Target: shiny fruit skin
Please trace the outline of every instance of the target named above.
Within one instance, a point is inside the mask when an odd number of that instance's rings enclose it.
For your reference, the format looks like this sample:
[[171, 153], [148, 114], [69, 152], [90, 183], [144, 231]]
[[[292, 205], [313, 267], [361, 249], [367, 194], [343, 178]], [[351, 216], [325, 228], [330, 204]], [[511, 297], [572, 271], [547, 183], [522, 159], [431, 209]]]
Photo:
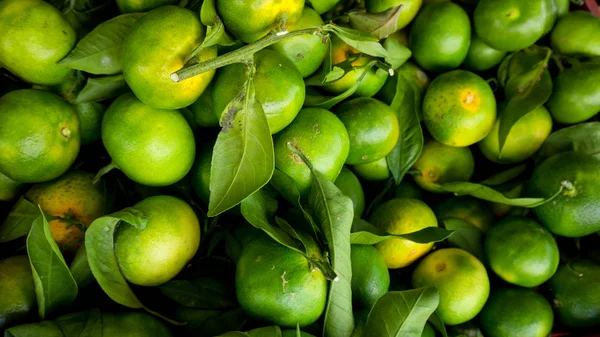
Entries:
[[409, 45], [416, 63], [426, 70], [433, 72], [441, 72], [451, 70], [456, 68], [462, 64], [467, 55], [469, 47], [471, 35], [471, 26], [469, 18], [466, 12], [459, 5], [449, 2], [430, 3], [424, 6], [419, 12], [412, 25], [409, 40]]
[[339, 118], [329, 111], [321, 108], [306, 108], [301, 110], [295, 120], [287, 127], [274, 137], [275, 157], [275, 167], [285, 173], [292, 178], [303, 196], [307, 196], [310, 190], [312, 179], [311, 173], [308, 167], [298, 155], [288, 148], [288, 142], [301, 151], [311, 162], [314, 168], [331, 181], [335, 181], [341, 170], [349, 152], [349, 140], [347, 131]]
[[29, 89], [11, 91], [0, 98], [0, 171], [13, 180], [22, 183], [36, 183], [50, 180], [58, 177], [68, 170], [75, 160], [79, 152], [80, 146], [80, 139], [79, 120], [72, 106], [51, 92]]
[[38, 0], [5, 0], [0, 3], [0, 64], [19, 77], [28, 82], [41, 85], [56, 85], [66, 81], [72, 70], [57, 63], [69, 53], [76, 43], [76, 34], [74, 29], [56, 8], [44, 1]]
[[[205, 29], [200, 22], [198, 15], [190, 10], [173, 6], [165, 6], [153, 10], [139, 19], [133, 26], [129, 35], [123, 44], [123, 73], [127, 83], [137, 97], [143, 102], [155, 108], [164, 109], [177, 109], [189, 106], [198, 99], [214, 76], [214, 70], [206, 72], [179, 82], [174, 83], [170, 75], [184, 67], [186, 59], [205, 38]], [[216, 47], [210, 47], [202, 50], [196, 57], [200, 62], [216, 57]], [[177, 36], [177, 44], [172, 40]]]
[[123, 276], [131, 283], [142, 286], [155, 286], [165, 283], [177, 275], [193, 257], [198, 249], [201, 237], [199, 221], [194, 211], [186, 202], [171, 196], [160, 195], [146, 198], [132, 207], [143, 213], [147, 220], [146, 228], [140, 229], [126, 224], [118, 228], [115, 240], [115, 255]]
[[130, 93], [121, 96], [115, 100], [107, 110], [102, 121], [102, 141], [112, 159], [113, 163], [131, 179], [138, 183], [149, 186], [164, 186], [172, 184], [183, 178], [189, 171], [193, 164], [195, 156], [195, 142], [192, 130], [188, 123], [178, 110], [157, 109], [145, 104]]

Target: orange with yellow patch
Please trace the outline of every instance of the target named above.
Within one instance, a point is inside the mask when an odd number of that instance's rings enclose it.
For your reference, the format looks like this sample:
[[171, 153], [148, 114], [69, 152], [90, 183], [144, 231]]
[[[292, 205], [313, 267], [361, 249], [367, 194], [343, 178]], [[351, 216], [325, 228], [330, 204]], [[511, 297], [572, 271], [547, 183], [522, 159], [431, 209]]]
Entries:
[[425, 125], [432, 136], [440, 142], [446, 145], [458, 147], [466, 147], [478, 142], [484, 138], [491, 132], [496, 120], [496, 101], [492, 90], [486, 81], [474, 73], [462, 70], [455, 70], [441, 75], [432, 82], [425, 95], [423, 105], [423, 114]]
[[24, 196], [33, 203], [40, 206], [45, 213], [63, 219], [56, 219], [49, 222], [53, 237], [62, 250], [73, 252], [80, 246], [85, 234], [84, 229], [90, 226], [93, 221], [104, 214], [104, 193], [101, 184], [92, 185], [93, 173], [75, 171], [66, 174], [56, 180], [35, 185]]

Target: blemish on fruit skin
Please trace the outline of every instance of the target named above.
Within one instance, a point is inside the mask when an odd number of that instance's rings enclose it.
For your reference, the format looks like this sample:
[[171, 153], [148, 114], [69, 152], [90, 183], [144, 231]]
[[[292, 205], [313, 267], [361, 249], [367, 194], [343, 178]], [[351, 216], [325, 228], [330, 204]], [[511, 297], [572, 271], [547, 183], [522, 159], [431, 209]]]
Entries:
[[291, 299], [291, 300], [295, 300], [294, 299], [296, 295], [296, 293], [292, 293], [294, 292], [290, 293]]
[[286, 291], [285, 286], [286, 288], [286, 284], [290, 281], [287, 281], [285, 278], [285, 276], [287, 272], [285, 270], [281, 276], [282, 282], [282, 289], [284, 294]]
[[255, 262], [259, 262], [262, 258], [263, 257], [259, 256], [255, 259]]
[[441, 262], [437, 264], [435, 268], [437, 272], [441, 272], [445, 270], [446, 268], [446, 264], [442, 262]]
[[275, 266], [273, 264], [271, 270], [274, 270], [275, 268]]

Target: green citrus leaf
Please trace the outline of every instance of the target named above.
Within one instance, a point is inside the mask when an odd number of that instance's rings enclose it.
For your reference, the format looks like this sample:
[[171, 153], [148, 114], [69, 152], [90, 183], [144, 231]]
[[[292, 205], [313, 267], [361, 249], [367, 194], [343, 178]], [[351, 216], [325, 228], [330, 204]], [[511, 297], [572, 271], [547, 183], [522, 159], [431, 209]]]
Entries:
[[27, 239], [27, 251], [31, 265], [35, 287], [39, 315], [42, 319], [56, 312], [70, 307], [77, 296], [78, 292], [77, 284], [73, 278], [60, 250], [53, 237], [48, 223], [40, 207], [39, 212], [41, 214], [33, 223]]
[[451, 246], [463, 249], [471, 253], [481, 261], [483, 261], [483, 246], [484, 234], [479, 229], [468, 222], [461, 219], [454, 218], [442, 219], [445, 228], [449, 230], [453, 230], [454, 234], [450, 237], [448, 241]]
[[118, 75], [89, 78], [83, 88], [76, 97], [75, 103], [97, 102], [117, 97], [129, 91], [129, 89], [122, 74], [118, 74]]
[[401, 238], [420, 243], [426, 243], [439, 242], [445, 240], [453, 235], [453, 231], [438, 227], [428, 227], [415, 232], [404, 234], [389, 234], [372, 225], [366, 221], [361, 219], [355, 218], [353, 222], [350, 238], [351, 244], [355, 244], [372, 245], [391, 238]]
[[365, 10], [355, 10], [347, 13], [352, 28], [369, 33], [378, 39], [382, 39], [386, 38], [393, 33], [398, 30], [398, 19], [402, 11], [402, 5], [398, 6], [392, 7], [387, 10], [379, 13], [369, 13]]
[[363, 335], [363, 337], [421, 337], [424, 328], [427, 321], [437, 308], [439, 303], [439, 293], [435, 287], [429, 287], [403, 291], [392, 291], [387, 293], [377, 300], [369, 313]]
[[8, 242], [24, 236], [28, 234], [32, 226], [33, 221], [39, 217], [39, 211], [38, 207], [23, 197], [21, 197], [16, 203], [11, 210], [0, 227], [0, 242]]
[[564, 186], [557, 186], [557, 192], [552, 196], [546, 199], [542, 198], [516, 198], [512, 199], [507, 197], [500, 192], [487, 186], [481, 184], [466, 182], [454, 182], [450, 183], [446, 183], [442, 185], [438, 185], [438, 191], [454, 193], [456, 195], [469, 195], [484, 200], [497, 203], [528, 208], [533, 208], [551, 201], [562, 192]]
[[122, 273], [118, 265], [114, 251], [115, 247], [114, 238], [118, 223], [124, 223], [121, 225], [132, 225], [141, 231], [145, 226], [147, 221], [144, 215], [139, 211], [133, 208], [126, 208], [124, 210], [98, 218], [92, 223], [86, 232], [85, 241], [89, 266], [95, 278], [103, 290], [111, 299], [120, 304], [130, 308], [143, 308], [143, 305], [133, 292]]
[[448, 337], [448, 334], [444, 324], [438, 312], [436, 310], [430, 317], [428, 321], [442, 336], [443, 337]]
[[304, 218], [310, 225], [313, 231], [315, 238], [320, 239], [322, 235], [321, 229], [316, 224], [312, 216], [301, 203], [301, 196], [296, 184], [288, 175], [277, 169], [275, 169], [272, 179], [270, 181], [270, 185], [274, 187], [282, 196], [285, 199], [297, 208], [302, 214]]
[[207, 26], [212, 26], [216, 24], [220, 19], [216, 10], [215, 0], [204, 0], [200, 12], [200, 18], [203, 25]]
[[561, 152], [572, 151], [581, 152], [596, 156], [600, 156], [600, 122], [589, 122], [565, 128], [555, 132], [550, 135], [538, 153], [536, 159], [538, 163], [552, 156]]
[[312, 184], [308, 199], [309, 205], [313, 211], [317, 222], [321, 225], [321, 229], [327, 241], [329, 255], [333, 269], [337, 275], [336, 279], [331, 282], [325, 312], [323, 337], [349, 337], [354, 329], [354, 321], [352, 309], [351, 279], [352, 273], [350, 255], [350, 233], [353, 217], [353, 205], [351, 199], [342, 193], [336, 185], [327, 179], [323, 174], [315, 170], [310, 162], [301, 151], [289, 145], [290, 149], [300, 156], [309, 168], [312, 176]]
[[87, 256], [87, 249], [85, 248], [85, 244], [82, 244], [80, 248], [78, 249], [74, 258], [70, 266], [70, 271], [79, 288], [80, 289], [84, 288], [90, 284], [95, 281], [94, 277], [88, 263]]
[[403, 45], [396, 39], [389, 38], [384, 41], [383, 45], [387, 52], [388, 56], [385, 60], [393, 69], [397, 69], [401, 67], [405, 63], [409, 60], [412, 55], [412, 51]]
[[58, 325], [53, 321], [43, 321], [41, 322], [21, 325], [9, 328], [4, 333], [4, 337], [38, 337], [42, 336], [47, 337], [63, 337], [65, 336]]
[[208, 216], [213, 217], [235, 206], [269, 182], [274, 170], [274, 147], [266, 116], [261, 105], [255, 98], [255, 91], [252, 76], [248, 76], [248, 81], [235, 99], [226, 107], [221, 120], [222, 129], [218, 136], [213, 151], [210, 182], [210, 195]]
[[201, 45], [195, 48], [193, 52], [187, 57], [185, 63], [186, 63], [204, 49], [217, 45], [228, 46], [235, 44], [235, 40], [227, 33], [224, 25], [217, 13], [214, 0], [207, 0], [203, 1], [200, 13], [201, 21], [207, 28], [206, 35]]
[[281, 337], [282, 335], [281, 329], [277, 326], [269, 326], [267, 327], [259, 328], [248, 331], [245, 333], [250, 337]]
[[132, 27], [144, 13], [132, 13], [128, 14], [123, 14], [102, 23], [80, 40], [72, 51], [63, 59], [58, 63], [70, 68], [84, 71], [93, 74], [111, 75], [116, 74], [122, 71], [122, 46]]
[[323, 30], [333, 33], [341, 39], [347, 44], [361, 52], [376, 57], [380, 57], [384, 58], [388, 57], [387, 52], [383, 46], [379, 43], [379, 39], [365, 32], [354, 29], [343, 27], [333, 24], [327, 24], [323, 26]]
[[277, 200], [266, 195], [266, 194], [263, 190], [259, 190], [242, 201], [241, 206], [241, 213], [248, 222], [256, 228], [262, 230], [277, 242], [303, 255], [306, 255], [306, 250], [300, 241], [291, 236], [284, 230], [273, 223], [274, 219], [274, 214], [278, 206]]
[[[508, 100], [499, 113], [499, 139], [500, 157], [502, 154], [502, 149], [512, 128], [519, 120], [530, 112], [543, 105], [549, 99], [552, 92], [552, 80], [548, 69], [548, 64], [552, 51], [548, 48], [543, 48], [535, 46], [519, 52], [511, 58], [511, 62], [508, 66], [507, 78], [505, 84], [505, 94]], [[516, 69], [512, 74], [510, 68]], [[533, 66], [527, 65], [533, 62]]]
[[102, 313], [99, 309], [92, 309], [90, 310], [77, 312], [58, 317], [54, 320], [60, 328], [66, 337], [77, 336], [102, 337], [103, 324]]
[[421, 105], [419, 90], [416, 86], [416, 84], [411, 82], [403, 69], [398, 69], [397, 78], [396, 93], [391, 104], [391, 108], [395, 111], [400, 127], [400, 132], [398, 140], [393, 150], [388, 154], [387, 159], [388, 166], [396, 184], [400, 183], [405, 175], [419, 158], [424, 144], [424, 137], [418, 114], [418, 110]]

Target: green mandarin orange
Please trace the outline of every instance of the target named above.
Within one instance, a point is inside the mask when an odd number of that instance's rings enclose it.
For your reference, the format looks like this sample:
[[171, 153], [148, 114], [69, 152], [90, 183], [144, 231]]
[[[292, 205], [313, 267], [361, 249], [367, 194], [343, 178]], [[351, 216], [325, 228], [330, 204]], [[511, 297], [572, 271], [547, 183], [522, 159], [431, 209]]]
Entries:
[[327, 296], [327, 282], [325, 277], [319, 269], [309, 265], [309, 261], [302, 255], [276, 242], [266, 235], [262, 235], [244, 246], [236, 267], [236, 294], [241, 307], [247, 313], [253, 317], [284, 327], [306, 326], [317, 320], [324, 310]]
[[568, 264], [561, 264], [557, 271], [548, 284], [552, 294], [553, 304], [558, 317], [562, 324], [571, 327], [590, 327], [600, 325], [600, 266], [592, 261], [583, 259], [574, 261]]
[[79, 120], [72, 106], [57, 96], [49, 92], [29, 89], [11, 91], [0, 98], [0, 172], [15, 181], [23, 183], [34, 183], [46, 181], [56, 178], [66, 172], [76, 159], [80, 148], [80, 137]]
[[5, 68], [24, 80], [31, 83], [42, 85], [56, 85], [66, 81], [72, 72], [71, 68], [56, 64], [69, 53], [76, 43], [76, 34], [74, 29], [56, 8], [43, 0], [5, 0], [0, 3], [0, 62]]
[[454, 248], [447, 248], [438, 250], [426, 256], [417, 266], [412, 275], [412, 285], [416, 288], [420, 287], [435, 286], [440, 294], [440, 302], [437, 311], [442, 321], [448, 325], [457, 325], [473, 319], [481, 310], [488, 299], [490, 288], [490, 284], [485, 267], [477, 258], [462, 249]]
[[420, 172], [414, 176], [415, 182], [422, 188], [431, 192], [439, 192], [439, 185], [450, 182], [465, 181], [469, 181], [474, 172], [475, 165], [473, 156], [471, 150], [467, 147], [454, 147], [443, 144], [434, 140], [429, 140], [425, 142], [421, 155], [412, 168]]
[[142, 212], [147, 220], [146, 228], [138, 229], [130, 225], [124, 224], [118, 228], [115, 240], [115, 253], [119, 267], [125, 278], [131, 283], [142, 286], [155, 286], [165, 283], [177, 275], [193, 257], [198, 249], [201, 235], [199, 221], [193, 210], [186, 202], [171, 196], [160, 195], [146, 198], [132, 207]]
[[30, 262], [27, 255], [17, 255], [0, 260], [0, 291], [3, 295], [0, 299], [0, 329], [4, 329], [22, 321], [32, 318], [34, 311], [37, 306], [34, 284]]
[[385, 157], [369, 163], [357, 165], [352, 165], [352, 170], [361, 178], [367, 181], [382, 181], [388, 179], [391, 175], [387, 161], [388, 160]]
[[346, 163], [350, 165], [359, 165], [375, 161], [385, 157], [392, 151], [398, 141], [399, 133], [399, 124], [395, 112], [387, 105], [375, 99], [369, 98], [356, 98], [343, 103], [337, 106], [334, 111], [340, 119], [347, 129], [350, 141], [350, 149]]
[[600, 181], [597, 176], [600, 171], [600, 159], [588, 154], [577, 152], [561, 152], [545, 160], [535, 169], [527, 187], [526, 195], [530, 197], [537, 197], [548, 198], [555, 194], [562, 188], [562, 192], [550, 202], [534, 208], [533, 212], [542, 224], [553, 233], [561, 236], [572, 237], [580, 237], [592, 234], [600, 230]]
[[436, 72], [448, 71], [456, 68], [462, 64], [468, 53], [471, 36], [471, 25], [467, 13], [458, 5], [448, 1], [427, 4], [420, 10], [411, 27], [409, 42], [409, 46], [413, 54], [413, 57], [417, 64], [427, 71]]
[[145, 104], [130, 93], [121, 96], [114, 101], [107, 110], [102, 121], [102, 141], [114, 164], [127, 176], [135, 182], [149, 186], [164, 186], [172, 184], [183, 178], [191, 168], [194, 162], [195, 154], [195, 142], [192, 130], [188, 123], [181, 113], [177, 110], [157, 109]]
[[512, 0], [481, 0], [478, 3], [474, 13], [474, 25], [476, 33], [485, 43], [495, 49], [503, 51], [516, 51], [530, 46], [540, 39], [547, 30], [547, 17], [552, 14], [546, 0], [534, 0], [530, 1]]
[[484, 253], [491, 269], [501, 278], [509, 283], [530, 288], [538, 286], [550, 279], [557, 269], [559, 261], [559, 250], [556, 242], [552, 235], [538, 223], [530, 219], [521, 217], [507, 217], [494, 225], [487, 234], [484, 245]]
[[384, 295], [388, 291], [390, 282], [390, 276], [386, 264], [377, 249], [369, 245], [352, 245], [351, 251], [352, 273], [352, 295], [356, 308], [361, 308], [370, 309], [380, 297]]
[[[187, 58], [204, 39], [205, 31], [197, 14], [189, 10], [175, 6], [164, 6], [153, 10], [139, 19], [133, 26], [129, 35], [123, 44], [123, 74], [128, 85], [137, 97], [143, 102], [155, 108], [164, 109], [179, 109], [190, 105], [198, 99], [214, 76], [214, 69], [179, 82], [173, 82], [171, 74], [183, 68]], [[204, 49], [195, 56], [194, 60], [200, 62], [216, 57], [217, 51], [215, 46]], [[177, 43], [172, 40], [176, 35]]]
[[554, 320], [552, 308], [546, 299], [541, 295], [532, 290], [516, 288], [500, 288], [492, 291], [492, 293], [480, 315], [481, 326], [488, 337], [510, 337], [517, 336], [540, 337], [547, 337], [550, 333], [552, 329]]

